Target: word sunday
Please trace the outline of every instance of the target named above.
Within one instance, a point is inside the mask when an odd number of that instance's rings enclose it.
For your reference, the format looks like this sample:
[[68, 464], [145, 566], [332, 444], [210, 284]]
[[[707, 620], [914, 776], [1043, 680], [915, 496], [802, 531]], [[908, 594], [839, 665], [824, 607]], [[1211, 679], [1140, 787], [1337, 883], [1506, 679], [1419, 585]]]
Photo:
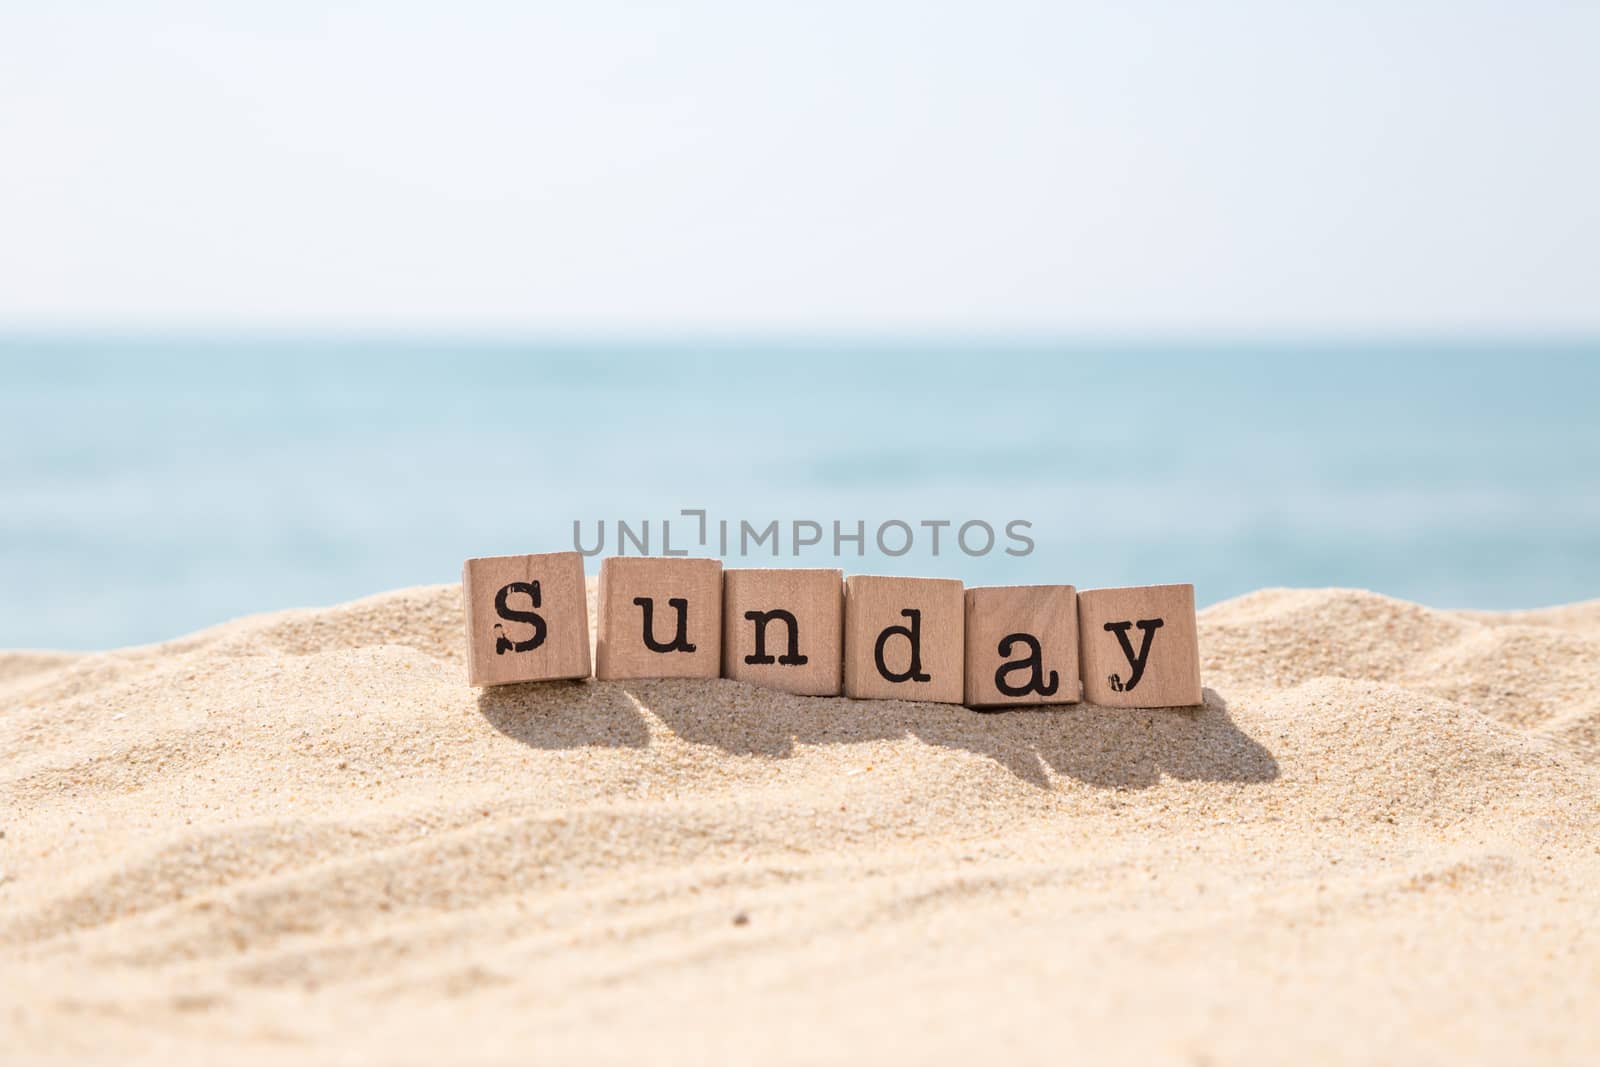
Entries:
[[[979, 708], [1089, 702], [1114, 707], [1182, 707], [1202, 702], [1193, 585], [1181, 584], [1082, 591], [1068, 584], [965, 588], [959, 580], [849, 575], [837, 569], [724, 568], [718, 559], [612, 556], [601, 561], [592, 675], [601, 680], [719, 676], [803, 695], [944, 702]], [[591, 676], [589, 615], [581, 553], [558, 553], [468, 559], [462, 569], [470, 685], [481, 686]]]

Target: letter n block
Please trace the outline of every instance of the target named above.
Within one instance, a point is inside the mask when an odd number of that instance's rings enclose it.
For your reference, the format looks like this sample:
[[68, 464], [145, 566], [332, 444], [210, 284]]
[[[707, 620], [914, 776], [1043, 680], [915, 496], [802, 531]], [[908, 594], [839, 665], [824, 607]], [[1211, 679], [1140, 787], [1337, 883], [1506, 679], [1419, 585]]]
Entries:
[[1078, 597], [1080, 642], [1085, 699], [1105, 706], [1146, 708], [1190, 706], [1202, 703], [1197, 630], [1193, 585], [1182, 584], [1081, 591]]
[[842, 686], [843, 574], [839, 569], [770, 569], [726, 569], [723, 578], [723, 677], [803, 695], [839, 695]]
[[722, 623], [722, 564], [714, 559], [671, 557], [614, 557], [603, 560], [598, 585], [596, 678], [604, 679], [695, 677], [715, 678], [720, 676]]
[[964, 604], [962, 583], [957, 580], [851, 575], [845, 581], [844, 695], [854, 698], [960, 703], [963, 698], [964, 643]]
[[965, 703], [973, 708], [1075, 703], [1080, 699], [1077, 592], [1071, 584], [967, 588], [965, 595]]
[[528, 681], [584, 678], [591, 674], [588, 613], [582, 557], [576, 551], [546, 554], [474, 558], [464, 562], [462, 582], [468, 649], [468, 683], [476, 687]]

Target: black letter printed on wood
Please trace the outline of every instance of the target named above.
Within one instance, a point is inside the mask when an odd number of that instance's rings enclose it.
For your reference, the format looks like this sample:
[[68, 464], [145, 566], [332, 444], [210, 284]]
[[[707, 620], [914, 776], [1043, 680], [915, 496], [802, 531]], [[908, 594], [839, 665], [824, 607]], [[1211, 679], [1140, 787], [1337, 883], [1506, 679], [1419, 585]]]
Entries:
[[1079, 629], [1085, 699], [1098, 704], [1120, 707], [1182, 707], [1202, 703], [1197, 625], [1192, 584], [1087, 590], [1079, 594]]
[[582, 559], [576, 552], [534, 555], [473, 558], [464, 563], [462, 583], [468, 645], [468, 679], [470, 685], [483, 686], [517, 682], [588, 677], [590, 670], [589, 622]]
[[964, 605], [962, 584], [956, 580], [854, 575], [846, 577], [844, 687], [845, 696], [869, 699], [894, 699], [960, 703], [963, 697], [963, 657]]
[[722, 611], [722, 566], [718, 560], [680, 557], [611, 557], [602, 561], [598, 590], [596, 664], [597, 679], [689, 677], [718, 677], [721, 664]]
[[843, 575], [838, 569], [735, 568], [723, 571], [723, 677], [803, 695], [838, 695], [842, 689]]
[[965, 704], [974, 707], [998, 707], [1072, 703], [1080, 700], [1077, 595], [1072, 585], [973, 587], [965, 592]]

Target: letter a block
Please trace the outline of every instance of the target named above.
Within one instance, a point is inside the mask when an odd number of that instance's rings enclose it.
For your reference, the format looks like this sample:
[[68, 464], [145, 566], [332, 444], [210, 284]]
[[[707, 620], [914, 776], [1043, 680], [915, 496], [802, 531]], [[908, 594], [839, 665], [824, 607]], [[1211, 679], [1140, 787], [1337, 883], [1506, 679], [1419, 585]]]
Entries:
[[843, 574], [837, 569], [772, 569], [726, 569], [723, 579], [723, 677], [803, 695], [839, 695], [842, 683], [843, 601]]
[[528, 681], [585, 678], [590, 674], [589, 624], [582, 558], [576, 551], [547, 554], [474, 558], [464, 562], [462, 582], [468, 649], [468, 682], [475, 687]]
[[972, 708], [1074, 703], [1080, 699], [1077, 593], [1071, 584], [968, 588], [965, 593], [965, 703]]
[[1193, 585], [1183, 584], [1082, 591], [1078, 596], [1080, 641], [1085, 699], [1105, 706], [1150, 708], [1190, 706], [1202, 703], [1197, 631]]
[[964, 639], [964, 604], [962, 583], [957, 580], [852, 575], [846, 579], [844, 681], [845, 696], [861, 699], [884, 699], [960, 703], [963, 698]]
[[602, 562], [598, 587], [596, 678], [609, 679], [692, 677], [714, 678], [720, 675], [722, 620], [722, 566], [718, 560], [694, 558], [611, 557]]

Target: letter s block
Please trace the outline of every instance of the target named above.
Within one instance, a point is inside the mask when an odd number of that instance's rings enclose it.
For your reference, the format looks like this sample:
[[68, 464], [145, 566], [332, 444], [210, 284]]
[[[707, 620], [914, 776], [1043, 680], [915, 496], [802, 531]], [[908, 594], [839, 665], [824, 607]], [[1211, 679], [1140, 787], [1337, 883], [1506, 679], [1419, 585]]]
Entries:
[[1072, 585], [972, 587], [965, 591], [966, 621], [965, 705], [979, 708], [1076, 703], [1080, 698], [1078, 616], [1077, 595]]
[[1197, 631], [1193, 585], [1182, 584], [1081, 591], [1078, 596], [1080, 645], [1085, 699], [1104, 706], [1152, 708], [1193, 706], [1202, 702]]
[[602, 562], [598, 586], [596, 672], [597, 679], [667, 678], [680, 677], [716, 678], [720, 676], [722, 624], [722, 566], [719, 560], [681, 557], [609, 557]]
[[845, 579], [844, 695], [860, 699], [892, 699], [960, 704], [963, 698], [964, 646], [964, 610], [963, 585], [959, 580], [852, 575]]
[[467, 559], [463, 567], [462, 584], [468, 648], [468, 682], [475, 687], [530, 681], [586, 678], [590, 673], [589, 623], [582, 557], [576, 552]]
[[723, 575], [723, 677], [803, 695], [839, 695], [842, 686], [843, 574], [839, 569], [726, 568]]

